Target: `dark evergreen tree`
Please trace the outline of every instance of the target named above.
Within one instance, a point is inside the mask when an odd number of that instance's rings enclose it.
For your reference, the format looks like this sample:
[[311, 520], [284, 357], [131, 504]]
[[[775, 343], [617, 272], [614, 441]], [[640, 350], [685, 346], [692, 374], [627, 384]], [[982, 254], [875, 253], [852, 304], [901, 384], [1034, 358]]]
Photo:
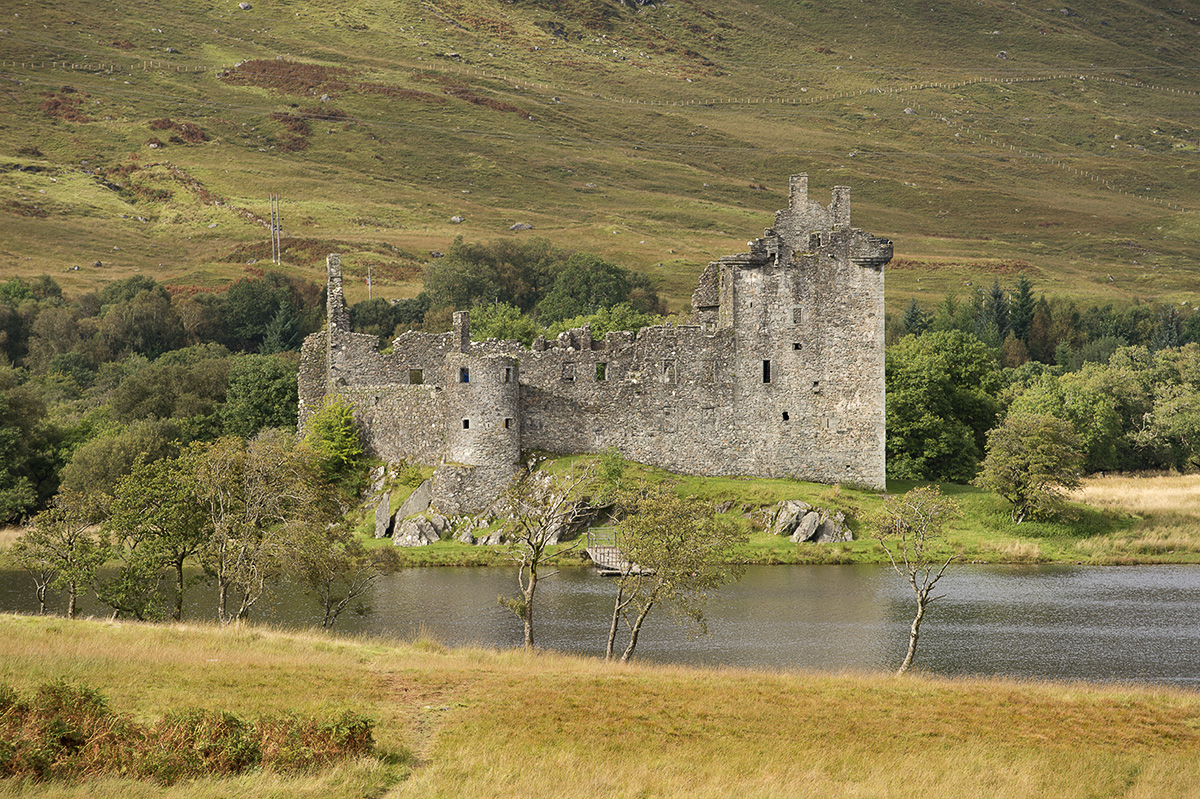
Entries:
[[1009, 304], [1007, 295], [1000, 286], [997, 277], [987, 295], [986, 306], [990, 323], [994, 324], [997, 337], [1002, 341], [1010, 329], [1009, 312]]
[[906, 334], [919, 335], [929, 328], [930, 324], [930, 320], [928, 316], [921, 308], [915, 298], [912, 298], [905, 311], [901, 321]]
[[263, 339], [259, 347], [259, 354], [267, 355], [299, 349], [302, 339], [300, 332], [300, 321], [295, 309], [289, 300], [281, 303], [274, 316], [263, 331]]
[[1032, 291], [1033, 283], [1022, 273], [1017, 280], [1016, 291], [1009, 304], [1009, 321], [1010, 329], [1015, 338], [1027, 344], [1035, 309], [1035, 302]]

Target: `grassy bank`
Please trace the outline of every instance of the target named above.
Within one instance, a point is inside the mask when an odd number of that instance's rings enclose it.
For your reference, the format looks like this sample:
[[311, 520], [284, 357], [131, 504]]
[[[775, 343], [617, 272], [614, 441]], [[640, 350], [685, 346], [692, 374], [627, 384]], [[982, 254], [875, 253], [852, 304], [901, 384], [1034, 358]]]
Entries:
[[1160, 688], [1073, 685], [858, 674], [776, 673], [639, 665], [617, 666], [594, 660], [518, 651], [447, 650], [427, 639], [411, 643], [280, 632], [263, 628], [124, 625], [0, 615], [0, 680], [22, 691], [57, 677], [84, 682], [105, 694], [114, 707], [152, 719], [179, 707], [237, 708], [246, 715], [295, 711], [316, 716], [352, 709], [376, 719], [377, 755], [331, 770], [291, 778], [264, 772], [234, 779], [205, 779], [168, 789], [122, 778], [73, 786], [0, 784], [0, 796], [78, 797], [353, 796], [914, 796], [1184, 797], [1200, 795], [1200, 694]]
[[[1013, 524], [1008, 503], [990, 492], [968, 486], [945, 485], [941, 488], [959, 502], [963, 515], [951, 524], [937, 551], [943, 558], [955, 553], [961, 561], [977, 563], [1034, 563], [1065, 562], [1104, 565], [1143, 563], [1200, 563], [1200, 476], [1090, 477], [1057, 518]], [[880, 544], [870, 538], [864, 521], [881, 506], [881, 493], [791, 480], [678, 476], [630, 462], [626, 477], [651, 483], [671, 481], [679, 494], [730, 507], [725, 515], [748, 528], [749, 539], [734, 556], [746, 564], [833, 564], [888, 563]], [[843, 513], [857, 540], [834, 544], [796, 544], [762, 530], [753, 520], [763, 510], [790, 498]], [[403, 549], [400, 553], [404, 566], [480, 566], [509, 564], [504, 547], [477, 547], [446, 540], [427, 547]], [[587, 565], [583, 546], [563, 545], [562, 565]], [[918, 483], [892, 481], [888, 490], [893, 493], [908, 491]], [[565, 468], [581, 458], [560, 458], [549, 468]], [[368, 539], [372, 546], [391, 546], [391, 539]]]

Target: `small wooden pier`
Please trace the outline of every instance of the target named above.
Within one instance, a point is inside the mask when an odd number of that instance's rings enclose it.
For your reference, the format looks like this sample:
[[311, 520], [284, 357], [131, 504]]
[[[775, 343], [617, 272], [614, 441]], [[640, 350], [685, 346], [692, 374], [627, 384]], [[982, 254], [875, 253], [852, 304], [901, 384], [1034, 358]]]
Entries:
[[638, 565], [629, 561], [617, 544], [615, 529], [606, 527], [588, 531], [588, 546], [585, 550], [602, 576], [619, 576], [627, 574], [651, 573]]

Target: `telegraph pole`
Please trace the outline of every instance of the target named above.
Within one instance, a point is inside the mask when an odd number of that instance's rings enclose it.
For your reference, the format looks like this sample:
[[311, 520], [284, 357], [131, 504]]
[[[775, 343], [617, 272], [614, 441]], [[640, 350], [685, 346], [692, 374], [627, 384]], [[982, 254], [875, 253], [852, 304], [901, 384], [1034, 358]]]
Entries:
[[281, 262], [281, 222], [279, 210], [279, 194], [271, 193], [269, 197], [271, 219], [270, 223], [272, 247], [272, 262], [278, 266]]

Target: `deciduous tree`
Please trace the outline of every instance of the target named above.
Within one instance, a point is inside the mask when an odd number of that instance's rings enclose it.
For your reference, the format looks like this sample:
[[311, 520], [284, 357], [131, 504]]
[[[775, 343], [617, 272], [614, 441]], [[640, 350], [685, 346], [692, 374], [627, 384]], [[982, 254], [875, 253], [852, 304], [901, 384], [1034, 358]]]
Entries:
[[929, 604], [943, 597], [931, 593], [957, 555], [936, 553], [936, 544], [948, 522], [959, 515], [958, 506], [953, 500], [941, 494], [937, 486], [917, 487], [903, 495], [886, 497], [882, 510], [869, 521], [873, 536], [883, 547], [895, 572], [908, 583], [915, 595], [916, 611], [911, 623], [907, 652], [897, 672], [904, 675], [912, 665], [920, 635], [920, 627]]
[[147, 464], [136, 464], [132, 472], [117, 483], [109, 517], [105, 524], [106, 530], [115, 541], [121, 542], [138, 557], [138, 565], [155, 564], [155, 572], [167, 567], [173, 570], [175, 581], [171, 614], [174, 620], [181, 620], [185, 584], [184, 569], [186, 562], [197, 555], [208, 539], [210, 533], [202, 506], [197, 502], [194, 481], [178, 458], [163, 458]]
[[967, 482], [976, 474], [986, 440], [986, 433], [995, 421], [998, 405], [999, 371], [992, 353], [974, 336], [957, 330], [929, 332], [919, 337], [909, 336], [886, 351], [886, 383], [887, 473], [892, 478]]
[[1061, 501], [1061, 492], [1079, 487], [1083, 458], [1075, 430], [1069, 422], [1048, 414], [1010, 414], [1003, 423], [989, 434], [986, 457], [977, 484], [994, 491], [1012, 503], [1012, 518], [1017, 524], [1031, 517], [1047, 515], [1056, 509]]
[[[75, 618], [79, 592], [94, 582], [96, 572], [106, 559], [108, 552], [93, 531], [105, 512], [96, 497], [73, 492], [60, 492], [48, 509], [40, 513], [20, 538], [23, 557], [40, 564], [39, 568], [54, 572], [53, 585], [67, 593], [68, 601], [67, 614], [69, 618]], [[44, 598], [44, 589], [38, 593]]]
[[504, 529], [510, 557], [518, 566], [517, 578], [519, 593], [515, 598], [500, 598], [500, 602], [522, 620], [524, 627], [524, 647], [534, 649], [534, 606], [539, 581], [547, 576], [541, 570], [557, 556], [578, 546], [578, 542], [565, 548], [553, 550], [564, 530], [569, 529], [582, 511], [577, 501], [581, 488], [593, 480], [593, 470], [589, 468], [555, 477], [544, 471], [528, 471], [515, 480], [503, 498], [507, 519]]
[[747, 538], [747, 534], [731, 522], [716, 517], [711, 504], [679, 497], [668, 487], [635, 495], [620, 502], [626, 515], [618, 527], [618, 544], [625, 560], [618, 579], [606, 648], [606, 659], [614, 659], [621, 624], [626, 628], [628, 638], [619, 659], [623, 662], [633, 657], [645, 619], [655, 607], [666, 603], [674, 610], [677, 617], [701, 633], [706, 632], [703, 608], [708, 592], [740, 577], [742, 568], [729, 562], [733, 549]]
[[331, 395], [326, 398], [324, 406], [308, 420], [305, 431], [304, 443], [313, 455], [315, 464], [323, 478], [329, 483], [340, 486], [349, 494], [357, 494], [365, 474], [364, 452], [360, 432], [353, 416], [353, 406], [337, 395]]
[[[333, 497], [315, 474], [309, 454], [293, 445], [292, 437], [281, 431], [267, 431], [249, 443], [235, 437], [224, 437], [210, 444], [193, 445], [183, 457], [194, 482], [196, 496], [204, 512], [210, 537], [201, 551], [201, 564], [218, 583], [218, 617], [222, 623], [245, 618], [264, 590], [265, 584], [282, 571], [282, 529], [289, 524], [331, 519], [327, 504]], [[230, 591], [240, 594], [240, 604], [236, 611], [229, 612]]]
[[288, 526], [285, 538], [287, 569], [306, 585], [309, 591], [318, 601], [323, 611], [322, 629], [331, 629], [340, 614], [355, 600], [367, 593], [378, 578], [399, 566], [399, 557], [391, 546], [368, 549], [343, 525], [332, 524], [325, 520], [302, 520]]

